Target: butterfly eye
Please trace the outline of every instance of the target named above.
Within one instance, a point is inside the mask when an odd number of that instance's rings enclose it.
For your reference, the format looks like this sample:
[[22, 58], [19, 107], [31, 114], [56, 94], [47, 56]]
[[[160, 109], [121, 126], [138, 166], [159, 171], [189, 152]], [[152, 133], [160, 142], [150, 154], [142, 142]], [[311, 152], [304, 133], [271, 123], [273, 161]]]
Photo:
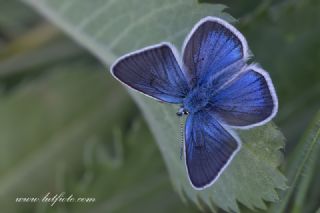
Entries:
[[181, 107], [177, 113], [175, 114], [180, 117], [184, 115], [189, 115], [189, 112], [185, 109], [184, 109], [182, 105]]
[[180, 117], [184, 114], [182, 112], [178, 112], [175, 114], [179, 117]]
[[180, 116], [184, 115], [184, 109], [182, 105], [176, 114], [177, 116], [182, 117]]

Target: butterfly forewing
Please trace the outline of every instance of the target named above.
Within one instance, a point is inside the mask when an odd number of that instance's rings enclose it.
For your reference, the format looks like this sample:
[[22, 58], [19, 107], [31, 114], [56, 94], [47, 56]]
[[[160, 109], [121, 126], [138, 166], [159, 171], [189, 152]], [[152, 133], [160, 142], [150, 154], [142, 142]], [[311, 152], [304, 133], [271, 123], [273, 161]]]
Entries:
[[165, 43], [132, 53], [121, 58], [116, 62], [112, 68], [112, 72], [115, 77], [128, 86], [158, 100], [170, 103], [181, 103], [188, 91], [188, 85], [184, 75], [177, 61], [170, 45]]
[[[209, 17], [205, 18], [197, 24], [186, 39], [183, 50], [183, 62], [189, 77], [195, 83], [200, 84], [204, 84], [214, 76], [219, 75], [219, 73], [232, 64], [240, 60], [245, 61], [248, 56], [247, 44], [245, 39], [240, 32], [237, 31], [234, 27], [220, 19]], [[234, 69], [228, 71], [240, 71], [241, 67]], [[228, 73], [231, 75], [234, 73]]]

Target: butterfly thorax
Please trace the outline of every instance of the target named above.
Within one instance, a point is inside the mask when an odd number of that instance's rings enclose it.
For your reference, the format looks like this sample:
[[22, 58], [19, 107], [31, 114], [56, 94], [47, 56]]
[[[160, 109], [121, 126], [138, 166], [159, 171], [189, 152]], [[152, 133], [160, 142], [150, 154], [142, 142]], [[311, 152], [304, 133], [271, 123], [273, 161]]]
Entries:
[[189, 113], [195, 113], [203, 109], [209, 104], [209, 100], [210, 96], [208, 93], [208, 89], [205, 87], [198, 86], [198, 87], [193, 88], [184, 99], [183, 102], [183, 108]]

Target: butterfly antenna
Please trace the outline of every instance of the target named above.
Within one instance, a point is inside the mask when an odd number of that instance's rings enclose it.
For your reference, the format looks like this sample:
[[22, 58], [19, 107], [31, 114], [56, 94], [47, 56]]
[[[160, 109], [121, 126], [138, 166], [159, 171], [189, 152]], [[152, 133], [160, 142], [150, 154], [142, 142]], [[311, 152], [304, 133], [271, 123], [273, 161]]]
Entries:
[[180, 145], [180, 160], [182, 160], [183, 154], [184, 137], [183, 126], [183, 122], [182, 117], [183, 116], [179, 117], [180, 123], [180, 131], [181, 135], [180, 140], [181, 138]]

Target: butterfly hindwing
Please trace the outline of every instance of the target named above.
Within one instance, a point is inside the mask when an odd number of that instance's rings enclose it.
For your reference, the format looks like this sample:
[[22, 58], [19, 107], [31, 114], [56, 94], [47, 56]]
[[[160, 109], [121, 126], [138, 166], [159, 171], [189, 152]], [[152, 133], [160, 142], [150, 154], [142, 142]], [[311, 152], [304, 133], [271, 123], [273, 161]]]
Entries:
[[181, 103], [183, 99], [189, 90], [187, 81], [177, 61], [172, 48], [168, 43], [162, 43], [162, 44], [150, 47], [130, 54], [120, 58], [112, 67], [112, 74], [123, 83], [136, 90], [161, 101], [172, 103]]
[[278, 102], [273, 85], [269, 76], [266, 72], [256, 66], [252, 65], [243, 70], [236, 76], [220, 88], [217, 89], [217, 93], [211, 99], [212, 106], [211, 111], [214, 112], [216, 118], [218, 118], [227, 124], [233, 126], [246, 128], [252, 126], [261, 125], [273, 118], [276, 112], [277, 112]]
[[[213, 77], [216, 76], [226, 68], [231, 65], [239, 61], [243, 61], [243, 65], [248, 56], [248, 49], [246, 40], [238, 30], [226, 22], [220, 19], [211, 17], [208, 17], [201, 20], [193, 29], [184, 42], [183, 53], [183, 62], [189, 78], [193, 83], [200, 84], [204, 84]], [[237, 69], [233, 69], [228, 71], [239, 71], [241, 67]]]
[[209, 186], [215, 181], [230, 162], [235, 154], [237, 153], [241, 146], [240, 141], [233, 136], [213, 117], [205, 112], [198, 112], [198, 113], [189, 115], [186, 122], [185, 131], [185, 151], [186, 165], [190, 181], [196, 189], [201, 189]]

